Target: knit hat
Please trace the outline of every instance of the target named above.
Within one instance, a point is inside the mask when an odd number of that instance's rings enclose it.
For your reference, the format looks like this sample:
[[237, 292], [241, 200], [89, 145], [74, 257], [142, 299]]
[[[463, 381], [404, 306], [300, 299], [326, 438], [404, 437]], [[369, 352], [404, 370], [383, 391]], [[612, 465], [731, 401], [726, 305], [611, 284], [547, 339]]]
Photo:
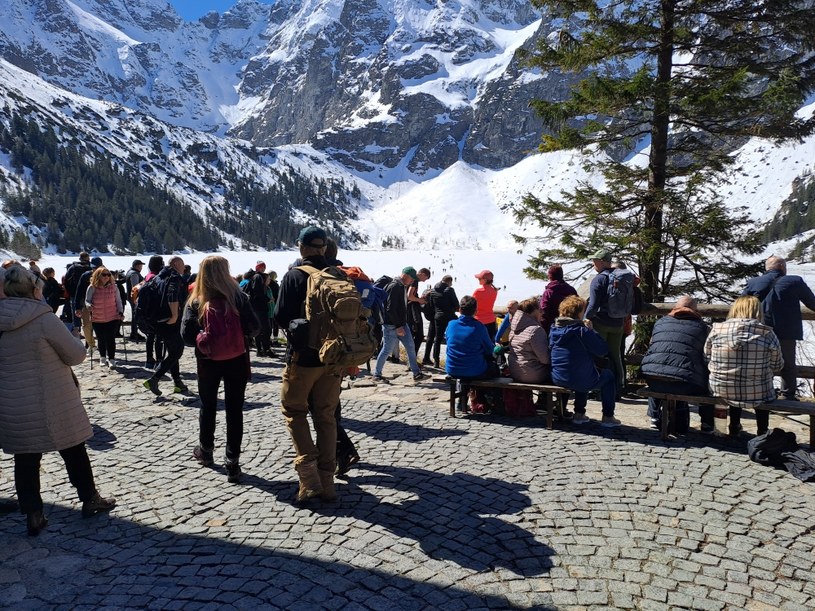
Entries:
[[265, 262], [258, 260], [256, 265], [255, 267], [255, 271], [260, 272], [264, 272], [266, 268], [266, 266]]
[[327, 235], [325, 231], [319, 228], [312, 226], [303, 228], [298, 237], [298, 242], [302, 245], [320, 248], [326, 246]]
[[412, 281], [417, 281], [418, 279], [417, 273], [414, 267], [410, 266], [406, 267], [402, 269], [402, 274], [404, 274], [409, 276], [414, 280]]

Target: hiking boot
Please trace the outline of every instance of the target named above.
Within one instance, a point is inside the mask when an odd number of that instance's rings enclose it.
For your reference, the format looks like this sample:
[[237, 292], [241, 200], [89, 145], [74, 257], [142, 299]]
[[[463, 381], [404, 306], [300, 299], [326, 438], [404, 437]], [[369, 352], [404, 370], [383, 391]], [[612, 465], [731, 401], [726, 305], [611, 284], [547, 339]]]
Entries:
[[618, 427], [622, 424], [620, 420], [615, 418], [612, 416], [603, 416], [601, 422], [601, 426], [607, 428], [614, 428]]
[[162, 393], [158, 387], [158, 381], [155, 377], [151, 377], [143, 382], [143, 386], [157, 396], [161, 396]]
[[433, 362], [433, 367], [437, 369], [441, 369], [440, 362], [437, 360]]
[[27, 514], [27, 532], [28, 536], [36, 536], [49, 524], [41, 509]]
[[424, 366], [433, 366], [433, 362], [428, 358], [424, 358], [421, 362], [421, 365]]
[[421, 380], [429, 379], [431, 376], [427, 374], [420, 372], [419, 373], [414, 375], [413, 377], [413, 381], [416, 382], [423, 381]]
[[193, 450], [193, 456], [200, 465], [207, 467], [214, 465], [213, 450], [207, 450], [203, 449], [199, 444]]
[[302, 462], [294, 467], [299, 474], [299, 487], [296, 499], [296, 503], [303, 503], [323, 494], [322, 483], [316, 461]]
[[714, 425], [705, 423], [702, 423], [700, 427], [700, 432], [703, 434], [709, 435], [714, 433], [715, 429]]
[[87, 501], [83, 502], [82, 509], [82, 517], [87, 518], [91, 517], [100, 512], [107, 512], [113, 509], [116, 504], [115, 498], [103, 498], [97, 491], [93, 498]]
[[590, 421], [589, 417], [584, 413], [575, 413], [572, 419], [572, 423], [577, 425], [581, 425], [586, 424]]
[[334, 482], [334, 473], [330, 471], [319, 470], [319, 475], [322, 491], [319, 496], [324, 502], [335, 502], [337, 498]]
[[224, 463], [226, 469], [227, 475], [227, 481], [230, 483], [240, 483], [241, 479], [242, 473], [238, 460], [231, 461], [227, 459]]
[[187, 394], [189, 392], [189, 388], [181, 381], [175, 381], [174, 384], [173, 393], [183, 394]]

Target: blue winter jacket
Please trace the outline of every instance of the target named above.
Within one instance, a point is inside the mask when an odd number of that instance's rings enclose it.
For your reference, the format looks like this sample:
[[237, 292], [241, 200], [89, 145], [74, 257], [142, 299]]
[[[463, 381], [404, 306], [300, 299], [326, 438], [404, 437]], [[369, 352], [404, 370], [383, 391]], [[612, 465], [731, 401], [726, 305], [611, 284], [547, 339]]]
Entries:
[[698, 313], [688, 308], [677, 308], [667, 315], [657, 320], [653, 328], [650, 345], [642, 361], [641, 370], [643, 375], [673, 382], [682, 382], [706, 389], [708, 385], [708, 370], [704, 354], [704, 348], [709, 329]]
[[771, 270], [760, 276], [749, 280], [742, 294], [756, 296], [762, 301], [766, 324], [772, 327], [779, 340], [803, 340], [803, 328], [800, 307], [800, 302], [811, 310], [815, 311], [815, 295], [800, 276], [785, 275], [779, 270]]
[[595, 365], [594, 358], [607, 356], [608, 347], [605, 341], [597, 332], [584, 326], [582, 321], [559, 316], [551, 328], [549, 339], [552, 383], [581, 392], [586, 392], [597, 387], [599, 382], [599, 373]]
[[476, 377], [486, 372], [488, 361], [493, 358], [494, 345], [485, 326], [471, 316], [462, 316], [449, 322], [446, 331], [446, 360], [445, 369], [448, 374], [455, 377]]

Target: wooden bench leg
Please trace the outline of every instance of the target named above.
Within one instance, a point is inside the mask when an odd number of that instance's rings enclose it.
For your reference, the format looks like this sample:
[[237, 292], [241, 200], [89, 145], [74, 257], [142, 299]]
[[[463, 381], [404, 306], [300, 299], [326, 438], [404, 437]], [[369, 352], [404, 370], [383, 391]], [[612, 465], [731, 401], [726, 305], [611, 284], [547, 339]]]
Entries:
[[458, 396], [456, 391], [457, 383], [454, 379], [450, 384], [449, 412], [449, 417], [455, 418], [456, 416], [455, 409]]
[[551, 431], [553, 428], [553, 418], [555, 403], [558, 400], [556, 394], [549, 392], [545, 392], [545, 402], [547, 413], [547, 428]]
[[676, 401], [672, 399], [663, 400], [661, 418], [661, 438], [664, 440], [668, 440], [670, 435], [675, 428], [676, 410]]

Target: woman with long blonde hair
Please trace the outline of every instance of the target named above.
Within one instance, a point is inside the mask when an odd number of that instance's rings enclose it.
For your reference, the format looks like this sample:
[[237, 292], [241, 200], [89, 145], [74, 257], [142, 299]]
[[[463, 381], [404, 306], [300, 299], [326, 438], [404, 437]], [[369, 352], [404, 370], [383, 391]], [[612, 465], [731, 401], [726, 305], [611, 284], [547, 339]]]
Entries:
[[[779, 341], [772, 328], [763, 323], [761, 302], [755, 296], [740, 296], [732, 305], [724, 322], [714, 324], [705, 344], [705, 355], [710, 373], [709, 382], [711, 393], [726, 400], [730, 407], [730, 436], [737, 436], [742, 428], [740, 420], [742, 408], [751, 408], [774, 399], [773, 376], [782, 370], [783, 360]], [[769, 411], [756, 410], [757, 434], [767, 432], [769, 424]]]
[[213, 466], [217, 397], [221, 379], [224, 383], [224, 398], [226, 418], [226, 442], [224, 463], [229, 482], [239, 483], [242, 474], [239, 464], [243, 432], [243, 409], [246, 386], [251, 372], [246, 337], [257, 335], [260, 325], [248, 300], [230, 273], [228, 260], [220, 256], [210, 255], [202, 261], [182, 319], [181, 333], [186, 345], [195, 347], [199, 396], [201, 400], [199, 416], [199, 442], [193, 450], [193, 457], [203, 466]]
[[85, 298], [85, 307], [90, 313], [93, 331], [96, 336], [101, 364], [114, 370], [115, 364], [116, 337], [124, 316], [124, 311], [120, 293], [111, 273], [106, 267], [99, 265], [91, 275]]

